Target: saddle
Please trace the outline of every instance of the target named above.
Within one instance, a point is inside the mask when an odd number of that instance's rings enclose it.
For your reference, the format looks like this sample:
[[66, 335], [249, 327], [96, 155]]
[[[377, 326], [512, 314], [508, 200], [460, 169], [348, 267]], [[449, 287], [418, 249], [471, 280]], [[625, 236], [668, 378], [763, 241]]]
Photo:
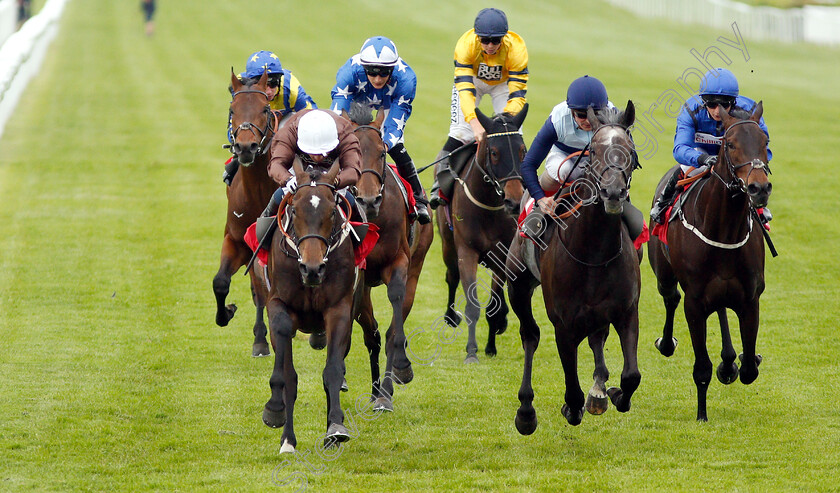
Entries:
[[[448, 202], [451, 200], [453, 193], [456, 180], [467, 164], [475, 155], [476, 147], [472, 146], [469, 151], [463, 150], [452, 155], [448, 160], [448, 166], [442, 162], [437, 171], [437, 177], [439, 188], [439, 194]], [[447, 155], [447, 151], [441, 150], [435, 159], [440, 159]]]
[[655, 236], [667, 246], [667, 233], [670, 222], [681, 216], [684, 205], [695, 189], [699, 191], [707, 183], [710, 176], [710, 168], [705, 171], [686, 178], [682, 178], [677, 182], [678, 190], [672, 204], [665, 212], [665, 219], [662, 224], [656, 224], [650, 234]]

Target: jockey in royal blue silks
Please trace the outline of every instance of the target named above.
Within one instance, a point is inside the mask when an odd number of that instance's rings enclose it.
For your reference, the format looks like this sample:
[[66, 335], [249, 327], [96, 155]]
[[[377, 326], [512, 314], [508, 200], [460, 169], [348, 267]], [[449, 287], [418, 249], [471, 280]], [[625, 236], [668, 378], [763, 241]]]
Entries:
[[432, 221], [427, 208], [428, 202], [416, 171], [415, 166], [404, 145], [404, 129], [412, 110], [412, 103], [415, 97], [417, 78], [412, 68], [399, 57], [396, 46], [390, 39], [380, 36], [376, 36], [368, 39], [364, 42], [359, 53], [351, 57], [337, 72], [336, 83], [331, 92], [331, 109], [337, 113], [349, 110], [352, 102], [361, 103], [387, 113], [381, 130], [387, 152], [394, 161], [400, 174], [412, 187], [416, 205], [417, 220], [424, 225]]
[[[755, 100], [739, 95], [739, 85], [733, 73], [725, 68], [717, 68], [706, 73], [702, 81], [698, 95], [689, 99], [678, 116], [672, 157], [682, 166], [673, 173], [656, 202], [651, 211], [651, 220], [663, 225], [665, 212], [670, 206], [676, 194], [678, 181], [681, 175], [688, 176], [704, 171], [717, 162], [721, 141], [724, 131], [721, 115], [722, 111], [728, 111], [734, 107], [752, 113], [756, 105]], [[765, 223], [772, 218], [766, 206], [761, 215]], [[763, 117], [758, 122], [761, 129], [769, 136], [768, 130]], [[768, 161], [773, 157], [768, 147]]]
[[[248, 58], [245, 71], [237, 75], [244, 84], [258, 80], [264, 72], [268, 72], [268, 76], [266, 92], [271, 109], [279, 112], [282, 119], [284, 120], [294, 113], [304, 109], [317, 108], [316, 104], [290, 70], [283, 68], [279, 59], [273, 52], [262, 50], [251, 54]], [[238, 160], [235, 156], [226, 163], [223, 181], [229, 186], [239, 166]], [[233, 145], [233, 137], [230, 119], [228, 125], [228, 140]]]

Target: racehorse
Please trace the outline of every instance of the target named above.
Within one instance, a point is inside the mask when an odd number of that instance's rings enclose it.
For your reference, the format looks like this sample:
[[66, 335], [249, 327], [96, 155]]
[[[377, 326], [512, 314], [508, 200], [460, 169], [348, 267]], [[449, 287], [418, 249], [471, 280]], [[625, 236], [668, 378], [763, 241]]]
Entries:
[[[417, 283], [426, 255], [433, 239], [434, 232], [432, 224], [410, 223], [406, 201], [403, 197], [396, 172], [386, 164], [386, 150], [381, 135], [381, 126], [385, 115], [384, 111], [379, 111], [374, 121], [369, 107], [353, 103], [348, 118], [357, 125], [354, 130], [359, 140], [362, 157], [361, 175], [353, 191], [356, 198], [357, 206], [365, 211], [369, 221], [378, 227], [379, 238], [375, 246], [366, 258], [361, 303], [356, 319], [363, 328], [365, 344], [369, 353], [373, 386], [374, 410], [392, 410], [393, 380], [404, 385], [413, 379], [411, 364], [406, 355], [406, 339], [404, 323], [413, 305]], [[386, 355], [385, 378], [380, 381], [379, 360], [381, 341], [370, 295], [372, 287], [387, 284], [387, 292], [392, 310], [392, 319], [386, 334]]]
[[[640, 285], [639, 257], [622, 216], [623, 208], [627, 207], [632, 174], [637, 165], [633, 143], [628, 129], [635, 119], [634, 105], [629, 100], [625, 112], [597, 114], [589, 107], [587, 114], [593, 133], [590, 145], [590, 163], [583, 168], [584, 176], [572, 184], [568, 197], [560, 200], [560, 206], [569, 209], [558, 215], [534, 248], [539, 248], [540, 279], [536, 279], [528, 270], [521, 268], [524, 250], [532, 240], [517, 236], [512, 243], [508, 260], [508, 292], [513, 310], [520, 319], [520, 335], [525, 354], [522, 383], [519, 392], [520, 405], [515, 420], [516, 429], [525, 436], [533, 433], [538, 425], [533, 405], [534, 392], [531, 384], [533, 357], [540, 339], [540, 330], [532, 314], [531, 301], [535, 287], [541, 283], [547, 315], [554, 326], [556, 343], [565, 375], [565, 402], [560, 411], [571, 425], [577, 425], [582, 421], [584, 406], [591, 414], [601, 414], [607, 410], [609, 398], [620, 412], [629, 412], [631, 398], [641, 379], [637, 363], [637, 347], [639, 327], [638, 308]], [[605, 389], [609, 374], [604, 357], [604, 347], [611, 323], [619, 334], [624, 361], [620, 388]], [[589, 341], [595, 360], [594, 383], [585, 402], [578, 378], [577, 365], [578, 346], [586, 337]]]
[[447, 310], [444, 317], [448, 325], [456, 327], [462, 318], [455, 308], [454, 301], [457, 288], [460, 280], [466, 298], [464, 314], [468, 325], [468, 338], [465, 363], [477, 363], [476, 324], [481, 310], [477, 298], [477, 265], [481, 263], [492, 270], [491, 299], [484, 312], [490, 329], [485, 354], [493, 357], [496, 353], [495, 336], [506, 331], [508, 307], [504, 297], [505, 263], [508, 248], [517, 228], [515, 219], [524, 190], [520, 174], [520, 164], [526, 152], [526, 147], [519, 129], [527, 114], [527, 103], [516, 116], [504, 113], [489, 118], [476, 108], [476, 115], [487, 134], [459, 176], [449, 205], [437, 210], [437, 223], [442, 242], [442, 249], [448, 287]]
[[[772, 189], [767, 162], [768, 137], [758, 125], [764, 106], [759, 102], [752, 114], [738, 109], [722, 113], [724, 132], [717, 162], [706, 179], [695, 184], [689, 191], [676, 220], [670, 222], [667, 233], [667, 245], [655, 237], [650, 238], [649, 257], [666, 310], [666, 319], [662, 338], [656, 340], [656, 346], [663, 355], [672, 356], [677, 343], [673, 335], [674, 314], [681, 298], [677, 285], [681, 287], [685, 295], [684, 309], [695, 356], [693, 378], [697, 388], [697, 421], [707, 421], [706, 395], [711, 378], [712, 364], [706, 347], [707, 319], [711, 313], [717, 312], [720, 324], [722, 340], [721, 362], [716, 369], [717, 378], [724, 384], [733, 383], [740, 375], [741, 383], [750, 384], [756, 379], [762, 357], [755, 352], [759, 320], [759, 298], [764, 290], [764, 242], [760, 224], [753, 226], [757, 219], [754, 209], [766, 206]], [[735, 362], [736, 354], [732, 344], [726, 312], [727, 307], [738, 316], [743, 350], [740, 370]], [[664, 179], [659, 184], [658, 190], [663, 189]]]
[[[219, 269], [212, 282], [217, 305], [216, 324], [222, 327], [227, 326], [237, 310], [236, 304], [225, 305], [225, 301], [228, 294], [232, 275], [251, 258], [252, 252], [244, 240], [245, 232], [261, 213], [278, 185], [268, 176], [267, 167], [271, 158], [270, 145], [279, 118], [271, 111], [266, 91], [267, 74], [263, 75], [256, 83], [245, 85], [231, 72], [232, 100], [230, 106], [230, 116], [233, 140], [232, 151], [239, 160], [240, 168], [227, 189], [228, 207]], [[252, 270], [250, 271], [252, 296], [256, 309], [256, 320], [253, 328], [254, 338], [252, 355], [256, 357], [270, 355], [266, 335], [266, 326], [263, 319], [263, 314], [267, 292]]]
[[292, 340], [297, 329], [305, 333], [326, 332], [327, 357], [323, 375], [323, 383], [327, 398], [327, 429], [325, 447], [349, 440], [349, 433], [343, 423], [344, 417], [339, 397], [345, 371], [344, 359], [350, 347], [355, 269], [353, 247], [348, 237], [350, 230], [349, 218], [339, 208], [343, 195], [337, 194], [333, 182], [339, 171], [338, 160], [324, 175], [316, 167], [305, 172], [297, 157], [292, 165], [298, 186], [295, 192], [286, 194], [278, 212], [278, 234], [273, 234], [268, 262], [269, 296], [267, 306], [272, 345], [275, 353], [274, 369], [270, 378], [271, 397], [264, 406], [263, 423], [274, 428], [283, 427], [281, 453], [294, 452], [297, 442], [293, 425], [293, 414], [297, 391], [297, 374], [293, 365]]

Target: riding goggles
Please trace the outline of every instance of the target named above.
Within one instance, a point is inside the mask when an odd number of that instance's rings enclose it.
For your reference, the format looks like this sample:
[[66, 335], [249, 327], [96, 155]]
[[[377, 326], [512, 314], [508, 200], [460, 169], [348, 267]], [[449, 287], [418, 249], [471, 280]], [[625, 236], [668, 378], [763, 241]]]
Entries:
[[393, 71], [393, 67], [380, 66], [374, 65], [365, 65], [364, 69], [367, 76], [376, 77], [390, 77]]
[[278, 75], [270, 75], [267, 81], [267, 86], [273, 88], [275, 88], [279, 86], [281, 82], [281, 77], [278, 73]]
[[482, 44], [489, 44], [496, 45], [501, 43], [502, 37], [483, 37], [485, 36], [479, 38]]
[[730, 99], [707, 99], [709, 100], [704, 99], [704, 104], [707, 108], [711, 109], [715, 109], [719, 106], [726, 108], [730, 108], [734, 105], [734, 101]]

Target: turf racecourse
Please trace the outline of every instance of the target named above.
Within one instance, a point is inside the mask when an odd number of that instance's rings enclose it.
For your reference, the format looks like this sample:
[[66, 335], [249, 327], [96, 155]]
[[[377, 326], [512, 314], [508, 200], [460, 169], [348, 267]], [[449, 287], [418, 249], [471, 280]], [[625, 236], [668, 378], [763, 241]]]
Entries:
[[[663, 310], [649, 265], [644, 260], [639, 357], [643, 379], [628, 415], [611, 410], [571, 428], [562, 417], [562, 370], [543, 310], [536, 310], [544, 332], [533, 375], [540, 428], [523, 438], [513, 428], [522, 358], [515, 316], [499, 341], [499, 357], [464, 367], [464, 332], [435, 334], [446, 301], [439, 241], [432, 246], [408, 326], [414, 329], [415, 381], [397, 391], [394, 414], [378, 416], [355, 411], [356, 399], [369, 391], [367, 359], [359, 329], [347, 360], [350, 392], [341, 396], [357, 435], [338, 451], [324, 452], [317, 447], [325, 428], [325, 400], [320, 381], [324, 358], [299, 337], [294, 348], [300, 384], [296, 413], [298, 458], [278, 456], [280, 432], [260, 423], [273, 358], [250, 358], [252, 312], [246, 279], [236, 276], [230, 298], [241, 308], [228, 328], [215, 327], [211, 280], [217, 269], [225, 203], [221, 174], [230, 67], [241, 70], [246, 56], [257, 49], [275, 50], [321, 106], [326, 106], [335, 71], [371, 34], [389, 35], [421, 80], [406, 143], [419, 166], [432, 160], [446, 137], [454, 42], [482, 6], [464, 1], [383, 4], [379, 2], [223, 2], [215, 0], [159, 1], [156, 35], [145, 38], [137, 2], [73, 0], [39, 77], [25, 94], [0, 144], [0, 491], [290, 491], [303, 485], [312, 491], [835, 491], [840, 439], [838, 340], [834, 329], [840, 311], [835, 250], [840, 237], [834, 197], [839, 184], [834, 147], [840, 134], [837, 49], [746, 41], [748, 56], [717, 39], [735, 39], [732, 32], [639, 19], [599, 2], [500, 2], [513, 28], [525, 38], [530, 53], [529, 116], [524, 126], [528, 143], [573, 78], [586, 73], [602, 78], [617, 106], [632, 98], [641, 112], [670, 90], [683, 94], [677, 79], [699, 63], [689, 51], [717, 47], [727, 56], [745, 95], [763, 100], [773, 148], [773, 238], [781, 256], [768, 260], [757, 351], [765, 355], [760, 377], [753, 385], [709, 386], [709, 423], [696, 424], [692, 350], [680, 309], [675, 332], [681, 343], [674, 357], [665, 360], [652, 346], [661, 329]], [[644, 209], [650, 203], [654, 185], [669, 166], [674, 117], [662, 106], [649, 114], [664, 130], [646, 125], [656, 144], [633, 180], [633, 200]], [[614, 333], [607, 345], [607, 360], [616, 383], [622, 362]], [[593, 366], [586, 345], [580, 351], [580, 376], [587, 388]], [[710, 329], [710, 354], [719, 354], [719, 335]], [[378, 319], [387, 320], [382, 289], [378, 290]], [[486, 339], [486, 322], [479, 322], [480, 342]]]

